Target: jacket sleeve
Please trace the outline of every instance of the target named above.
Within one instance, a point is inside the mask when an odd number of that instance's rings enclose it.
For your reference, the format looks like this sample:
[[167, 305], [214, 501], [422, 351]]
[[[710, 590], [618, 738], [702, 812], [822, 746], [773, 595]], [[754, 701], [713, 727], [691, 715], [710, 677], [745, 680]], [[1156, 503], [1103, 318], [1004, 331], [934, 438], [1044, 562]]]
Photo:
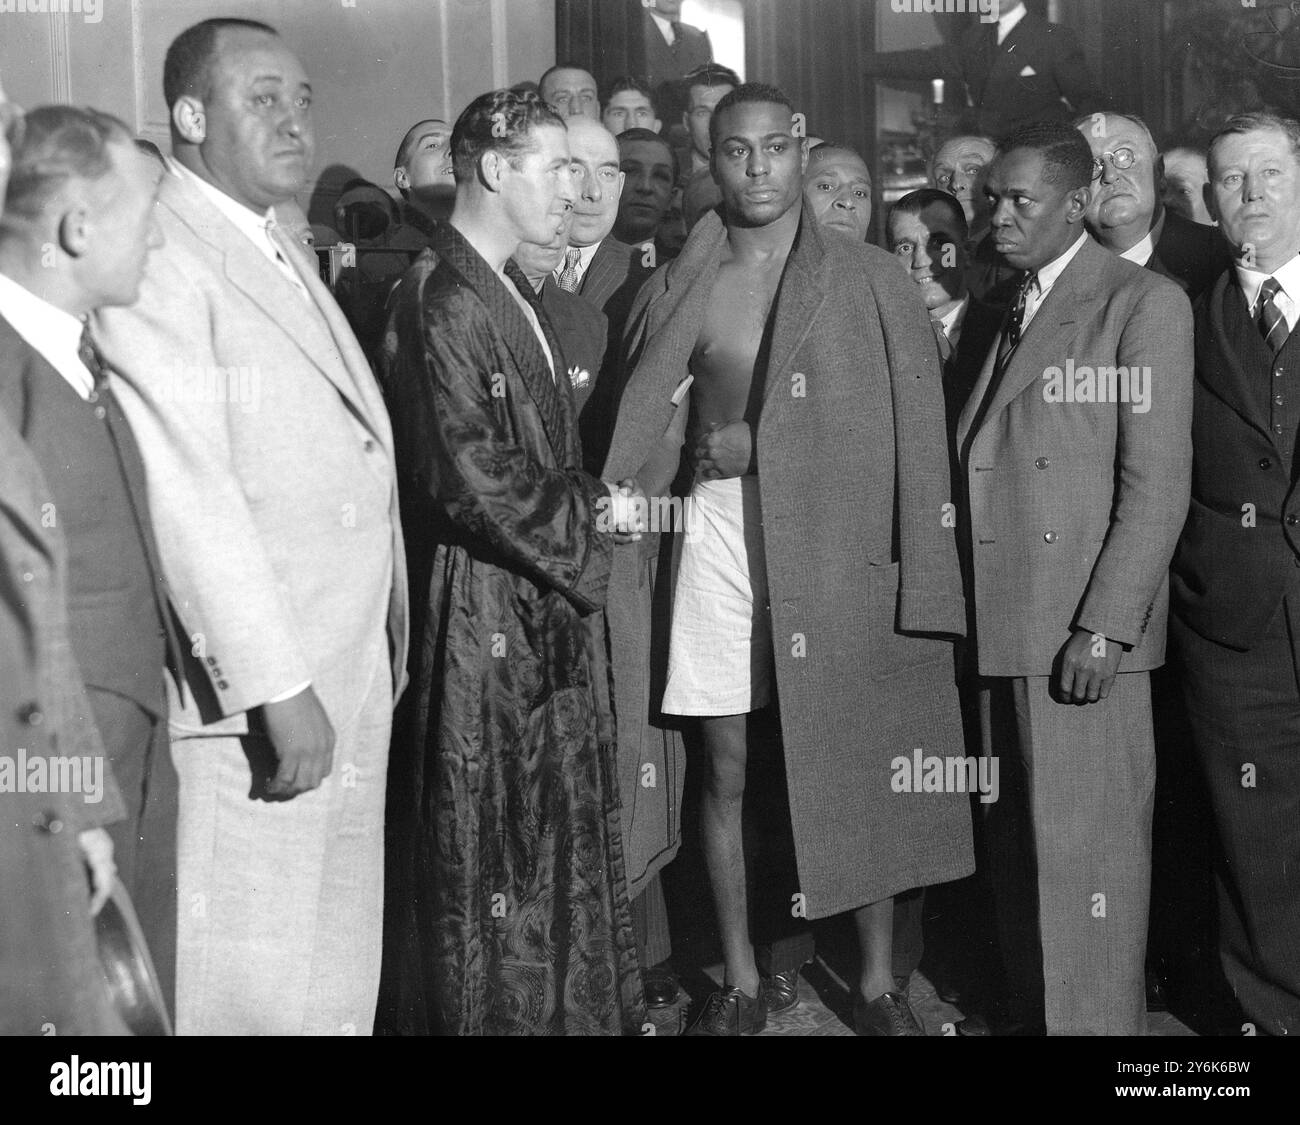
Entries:
[[1116, 493], [1107, 536], [1094, 568], [1076, 621], [1079, 627], [1129, 646], [1136, 645], [1145, 631], [1153, 603], [1167, 572], [1189, 505], [1192, 460], [1193, 330], [1191, 307], [1185, 294], [1172, 283], [1147, 273], [1141, 293], [1122, 328], [1115, 363], [1146, 375], [1149, 409], [1133, 409], [1141, 403], [1117, 403]]
[[900, 570], [899, 628], [905, 631], [965, 635], [966, 618], [956, 541], [955, 497], [951, 496], [951, 479], [939, 357], [924, 309], [908, 282], [896, 269], [878, 271], [871, 287], [884, 337], [893, 399], [896, 469], [896, 505]]
[[205, 374], [221, 366], [212, 341], [213, 297], [186, 273], [187, 257], [170, 244], [151, 255], [138, 299], [130, 308], [102, 310], [98, 315], [97, 339], [115, 375], [113, 386], [130, 421], [146, 465], [150, 503], [160, 555], [177, 611], [190, 636], [223, 716], [231, 716], [265, 703], [312, 678], [308, 655], [302, 651], [287, 596], [281, 589], [232, 458], [230, 412], [240, 408], [236, 403], [214, 403], [204, 384]]

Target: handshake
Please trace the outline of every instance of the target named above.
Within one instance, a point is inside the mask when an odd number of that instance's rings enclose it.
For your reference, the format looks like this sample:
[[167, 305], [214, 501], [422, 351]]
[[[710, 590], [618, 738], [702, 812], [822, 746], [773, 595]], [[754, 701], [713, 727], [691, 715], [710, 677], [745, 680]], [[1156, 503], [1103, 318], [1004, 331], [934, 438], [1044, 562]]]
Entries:
[[649, 506], [645, 492], [635, 479], [629, 478], [616, 483], [604, 482], [610, 493], [608, 500], [602, 498], [597, 504], [598, 529], [612, 532], [617, 543], [637, 542], [649, 528]]

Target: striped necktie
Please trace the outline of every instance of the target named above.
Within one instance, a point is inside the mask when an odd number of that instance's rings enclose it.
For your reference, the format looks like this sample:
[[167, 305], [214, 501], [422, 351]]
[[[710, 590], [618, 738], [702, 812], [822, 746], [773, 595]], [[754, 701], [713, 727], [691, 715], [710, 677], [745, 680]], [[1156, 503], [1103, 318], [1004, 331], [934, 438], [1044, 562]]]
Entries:
[[581, 257], [581, 250], [572, 247], [566, 253], [565, 264], [558, 280], [559, 287], [567, 292], [575, 292], [578, 288], [579, 280], [578, 267]]
[[1280, 351], [1289, 335], [1286, 319], [1274, 299], [1281, 287], [1275, 278], [1269, 276], [1261, 286], [1261, 298], [1258, 316], [1258, 324], [1261, 334], [1275, 356]]
[[935, 335], [942, 363], [946, 363], [953, 353], [953, 347], [944, 328], [942, 321], [936, 318], [931, 318], [931, 326]]

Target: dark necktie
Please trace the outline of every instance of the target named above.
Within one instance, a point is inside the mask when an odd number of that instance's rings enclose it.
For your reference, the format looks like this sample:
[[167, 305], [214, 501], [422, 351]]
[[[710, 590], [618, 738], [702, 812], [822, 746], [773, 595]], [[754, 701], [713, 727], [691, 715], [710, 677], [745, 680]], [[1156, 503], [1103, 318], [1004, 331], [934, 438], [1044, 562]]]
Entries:
[[1289, 334], [1286, 319], [1274, 299], [1281, 287], [1274, 277], [1268, 277], [1261, 286], [1261, 300], [1258, 318], [1259, 330], [1275, 356], [1287, 340]]
[[94, 381], [94, 387], [92, 403], [107, 392], [107, 374], [102, 360], [87, 323], [84, 327], [79, 345], [78, 354], [82, 362], [91, 374]]
[[1036, 281], [1036, 273], [1025, 273], [1018, 288], [1016, 298], [1010, 310], [1000, 338], [995, 368], [994, 381], [998, 380], [1020, 342], [1028, 293]]
[[671, 49], [675, 58], [679, 58], [682, 52], [684, 37], [683, 32], [684, 28], [682, 23], [677, 21], [671, 21], [670, 25], [673, 33], [673, 41], [671, 45]]

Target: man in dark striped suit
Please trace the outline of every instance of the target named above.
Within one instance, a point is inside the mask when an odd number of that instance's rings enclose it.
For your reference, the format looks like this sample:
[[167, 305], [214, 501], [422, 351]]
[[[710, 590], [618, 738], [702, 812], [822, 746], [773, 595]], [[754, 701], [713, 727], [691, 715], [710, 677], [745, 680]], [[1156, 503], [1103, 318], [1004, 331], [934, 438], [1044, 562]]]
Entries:
[[1211, 143], [1206, 201], [1237, 260], [1196, 305], [1194, 464], [1190, 512], [1173, 560], [1171, 632], [1182, 656], [1186, 704], [1197, 755], [1205, 772], [1221, 841], [1219, 872], [1220, 947], [1225, 973], [1255, 1031], [1270, 1034], [1300, 1034], [1300, 745], [1300, 490], [1296, 486], [1296, 443], [1300, 422], [1300, 394], [1291, 386], [1300, 371], [1300, 253], [1300, 123], [1262, 112], [1232, 117]]

